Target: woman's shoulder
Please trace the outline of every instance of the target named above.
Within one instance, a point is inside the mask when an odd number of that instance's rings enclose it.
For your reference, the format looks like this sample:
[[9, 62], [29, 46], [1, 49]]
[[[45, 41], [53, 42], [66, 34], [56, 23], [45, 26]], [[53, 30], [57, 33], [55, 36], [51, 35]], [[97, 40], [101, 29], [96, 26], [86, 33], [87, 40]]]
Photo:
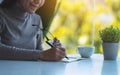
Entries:
[[33, 14], [31, 14], [31, 19], [32, 17], [33, 21], [38, 22], [42, 22], [41, 16], [35, 13]]
[[30, 15], [32, 16], [32, 20], [35, 24], [40, 25], [41, 29], [42, 27], [43, 29], [42, 22], [41, 16], [35, 13]]
[[35, 13], [33, 14], [32, 15], [32, 16], [34, 19], [41, 20], [41, 16]]

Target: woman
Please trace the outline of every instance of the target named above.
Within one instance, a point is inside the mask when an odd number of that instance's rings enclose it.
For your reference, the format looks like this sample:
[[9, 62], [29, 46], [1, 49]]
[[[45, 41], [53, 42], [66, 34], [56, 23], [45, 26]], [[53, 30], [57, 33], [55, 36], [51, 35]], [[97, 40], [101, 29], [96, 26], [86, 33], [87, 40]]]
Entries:
[[[42, 30], [42, 22], [40, 16], [39, 17], [36, 13], [35, 15], [36, 10], [43, 6], [45, 0], [3, 0], [3, 1], [0, 6], [0, 41], [0, 59], [17, 60], [39, 60], [52, 61], [56, 61], [60, 60], [65, 57], [66, 53], [65, 54], [65, 49], [61, 47], [61, 44], [57, 38], [54, 38], [54, 43], [57, 44], [56, 46], [47, 50], [43, 50], [42, 45], [43, 38]], [[34, 25], [39, 25], [37, 26], [32, 26]], [[39, 29], [40, 27], [41, 29]], [[39, 39], [38, 37], [39, 35]]]

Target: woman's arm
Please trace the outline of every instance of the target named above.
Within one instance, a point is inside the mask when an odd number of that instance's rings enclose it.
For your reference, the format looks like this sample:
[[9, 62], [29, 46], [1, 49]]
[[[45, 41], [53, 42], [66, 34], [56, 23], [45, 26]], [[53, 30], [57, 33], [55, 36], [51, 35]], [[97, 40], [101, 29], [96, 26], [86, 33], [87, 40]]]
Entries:
[[0, 59], [11, 60], [39, 60], [40, 56], [40, 52], [42, 51], [39, 50], [31, 50], [19, 48], [14, 47], [5, 45], [1, 43], [0, 44]]

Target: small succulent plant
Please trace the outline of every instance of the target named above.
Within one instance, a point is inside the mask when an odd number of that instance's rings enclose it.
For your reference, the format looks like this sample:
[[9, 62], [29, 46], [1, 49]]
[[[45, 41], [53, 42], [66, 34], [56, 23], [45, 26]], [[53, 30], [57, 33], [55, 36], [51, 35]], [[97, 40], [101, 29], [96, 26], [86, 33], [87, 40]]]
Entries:
[[118, 43], [120, 40], [120, 28], [115, 26], [112, 26], [111, 24], [111, 26], [101, 30], [99, 32], [100, 37], [103, 42], [112, 43]]

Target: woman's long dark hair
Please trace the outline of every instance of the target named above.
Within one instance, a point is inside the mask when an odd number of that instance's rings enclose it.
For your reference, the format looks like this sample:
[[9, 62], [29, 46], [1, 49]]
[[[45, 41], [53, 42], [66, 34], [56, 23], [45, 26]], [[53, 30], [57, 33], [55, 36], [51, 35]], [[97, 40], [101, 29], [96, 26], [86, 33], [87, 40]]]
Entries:
[[16, 5], [14, 4], [19, 0], [3, 0], [0, 5], [0, 7], [4, 8], [8, 8], [14, 6], [12, 5]]

